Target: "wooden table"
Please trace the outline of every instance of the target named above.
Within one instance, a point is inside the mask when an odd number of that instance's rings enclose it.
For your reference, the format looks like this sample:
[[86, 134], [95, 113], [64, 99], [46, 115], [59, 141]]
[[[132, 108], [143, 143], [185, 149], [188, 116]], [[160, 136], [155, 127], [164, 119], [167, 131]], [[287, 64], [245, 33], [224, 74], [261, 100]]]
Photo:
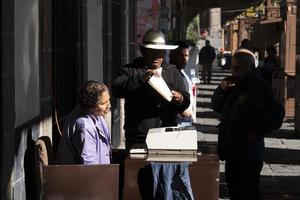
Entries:
[[[197, 161], [192, 163], [189, 167], [189, 171], [192, 189], [195, 200], [218, 200], [219, 196], [219, 162], [218, 158], [216, 154], [205, 154], [197, 156]], [[142, 199], [140, 190], [141, 190], [140, 184], [148, 184], [151, 188], [151, 182], [147, 179], [140, 180], [140, 174], [145, 172], [150, 167], [149, 162], [144, 159], [146, 158], [132, 158], [129, 156], [127, 156], [124, 163], [124, 167], [125, 171], [124, 176], [124, 180], [123, 199], [128, 200], [138, 200]], [[151, 196], [151, 192], [150, 193], [146, 195]]]
[[42, 199], [46, 200], [61, 199], [67, 200], [86, 199], [119, 200], [119, 165], [113, 164], [108, 165], [51, 165], [43, 166], [42, 170], [43, 180], [42, 185], [43, 183]]

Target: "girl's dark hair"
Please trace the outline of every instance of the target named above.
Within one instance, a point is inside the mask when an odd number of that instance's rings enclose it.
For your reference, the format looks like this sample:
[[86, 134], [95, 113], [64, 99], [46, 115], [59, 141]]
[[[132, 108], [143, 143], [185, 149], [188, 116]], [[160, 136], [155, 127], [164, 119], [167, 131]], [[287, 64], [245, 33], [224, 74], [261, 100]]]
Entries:
[[108, 91], [108, 89], [106, 85], [102, 83], [95, 81], [91, 81], [88, 81], [80, 88], [79, 93], [79, 103], [81, 107], [86, 109], [95, 108], [100, 102], [103, 92]]

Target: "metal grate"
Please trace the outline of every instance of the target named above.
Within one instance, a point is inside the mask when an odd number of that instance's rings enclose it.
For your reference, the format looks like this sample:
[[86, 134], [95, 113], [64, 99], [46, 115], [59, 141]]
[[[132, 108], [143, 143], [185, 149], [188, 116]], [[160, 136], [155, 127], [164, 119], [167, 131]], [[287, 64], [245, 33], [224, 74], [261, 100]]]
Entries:
[[[61, 128], [63, 122], [66, 117], [76, 105], [76, 94], [81, 81], [82, 79], [81, 66], [80, 36], [81, 8], [79, 0], [54, 0], [52, 4], [52, 43], [53, 53], [52, 57], [53, 69], [52, 73], [53, 81], [54, 113], [57, 112], [58, 121]], [[54, 132], [53, 136], [55, 137], [55, 129], [57, 132], [57, 126], [53, 127]]]

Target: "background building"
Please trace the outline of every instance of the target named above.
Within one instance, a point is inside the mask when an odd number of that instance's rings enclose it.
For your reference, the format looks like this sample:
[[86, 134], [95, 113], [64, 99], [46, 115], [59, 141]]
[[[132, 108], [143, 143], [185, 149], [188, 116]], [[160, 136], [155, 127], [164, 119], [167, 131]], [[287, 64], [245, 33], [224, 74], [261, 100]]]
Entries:
[[[0, 44], [1, 52], [0, 117], [0, 183], [1, 199], [34, 199], [38, 197], [34, 178], [36, 171], [34, 164], [36, 157], [34, 153], [35, 141], [39, 136], [48, 136], [51, 140], [55, 150], [59, 137], [59, 130], [63, 125], [65, 118], [76, 104], [76, 93], [79, 86], [87, 80], [93, 79], [103, 82], [110, 87], [120, 67], [129, 62], [138, 54], [138, 45], [144, 31], [148, 28], [158, 28], [164, 31], [168, 40], [173, 41], [185, 38], [188, 25], [195, 16], [200, 15], [200, 26], [208, 27], [210, 36], [215, 38], [212, 44], [217, 48], [223, 46], [228, 50], [234, 51], [238, 46], [243, 38], [250, 38], [262, 51], [270, 44], [277, 43], [284, 71], [282, 78], [282, 94], [288, 117], [296, 120], [296, 131], [300, 132], [299, 79], [299, 30], [296, 37], [296, 30], [299, 26], [299, 13], [296, 12], [300, 1], [292, 0], [285, 0], [278, 4], [274, 1], [252, 0], [246, 4], [241, 0], [196, 1], [192, 0], [67, 0], [0, 0], [1, 14], [1, 37]], [[106, 119], [111, 129], [114, 147], [121, 147], [123, 140], [122, 136], [123, 128], [123, 100], [112, 98], [112, 113]], [[254, 11], [260, 15], [237, 17], [251, 6], [262, 4], [266, 5], [264, 10]], [[202, 13], [207, 13], [212, 8], [216, 8], [211, 11], [206, 20]]]
[[[106, 83], [109, 87], [120, 66], [127, 62], [135, 54], [132, 47], [135, 36], [135, 1], [123, 0], [106, 1], [92, 0], [85, 1], [79, 0], [69, 0], [65, 1], [55, 0], [32, 0], [20, 1], [2, 0], [0, 4], [1, 8], [1, 83], [0, 90], [1, 94], [0, 153], [1, 183], [0, 181], [1, 199], [36, 199], [38, 195], [34, 180], [36, 171], [34, 164], [36, 158], [34, 152], [35, 140], [41, 136], [48, 136], [52, 141], [54, 150], [58, 142], [59, 132], [67, 115], [76, 104], [76, 94], [80, 85], [87, 80], [93, 79]], [[119, 129], [119, 105], [116, 99], [112, 99], [114, 109], [107, 120], [110, 124], [114, 124], [111, 129]]]

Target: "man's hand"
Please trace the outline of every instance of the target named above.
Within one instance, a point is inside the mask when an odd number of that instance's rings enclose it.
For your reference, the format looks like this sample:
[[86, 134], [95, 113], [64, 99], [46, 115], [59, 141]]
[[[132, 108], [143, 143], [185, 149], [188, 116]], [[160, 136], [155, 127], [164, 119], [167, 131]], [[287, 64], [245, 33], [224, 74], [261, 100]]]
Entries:
[[172, 98], [173, 100], [177, 102], [182, 103], [184, 99], [183, 95], [179, 92], [177, 91], [172, 91], [174, 90], [171, 91], [173, 95]]
[[185, 117], [191, 117], [192, 116], [192, 112], [188, 110], [184, 111], [181, 115]]
[[224, 79], [221, 81], [221, 82], [220, 86], [223, 91], [227, 91], [228, 89], [229, 88], [235, 85], [235, 79], [233, 77], [229, 77]]
[[160, 76], [157, 71], [158, 70], [151, 69], [147, 69], [146, 73], [143, 75], [143, 79], [144, 81], [148, 81], [153, 75], [156, 76]]

